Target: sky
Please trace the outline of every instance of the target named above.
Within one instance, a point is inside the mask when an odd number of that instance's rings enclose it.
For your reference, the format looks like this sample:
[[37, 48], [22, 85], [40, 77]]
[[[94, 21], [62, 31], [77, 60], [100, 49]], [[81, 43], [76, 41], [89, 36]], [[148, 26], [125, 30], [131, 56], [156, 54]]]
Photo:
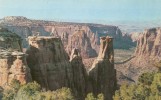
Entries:
[[82, 22], [86, 22], [105, 23], [111, 21], [161, 21], [161, 0], [0, 0], [0, 18], [2, 18], [6, 16], [24, 16], [28, 18], [35, 19], [53, 20], [58, 21], [65, 21]]

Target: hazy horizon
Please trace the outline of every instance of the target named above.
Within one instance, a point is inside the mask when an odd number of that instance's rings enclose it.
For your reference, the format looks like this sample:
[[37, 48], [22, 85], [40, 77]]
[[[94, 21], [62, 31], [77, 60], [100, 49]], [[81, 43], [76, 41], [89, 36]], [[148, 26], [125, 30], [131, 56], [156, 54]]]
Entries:
[[116, 22], [116, 21], [121, 22], [142, 22], [147, 21], [145, 22], [161, 21], [161, 6], [160, 8], [161, 1], [159, 0], [108, 0], [87, 0], [89, 1], [83, 0], [58, 0], [60, 1], [52, 0], [32, 0], [34, 1], [28, 0], [14, 0], [14, 2], [9, 0], [0, 0], [0, 18], [2, 18], [6, 16], [23, 16], [31, 19], [50, 20], [58, 21], [75, 22], [97, 23], [101, 23]]

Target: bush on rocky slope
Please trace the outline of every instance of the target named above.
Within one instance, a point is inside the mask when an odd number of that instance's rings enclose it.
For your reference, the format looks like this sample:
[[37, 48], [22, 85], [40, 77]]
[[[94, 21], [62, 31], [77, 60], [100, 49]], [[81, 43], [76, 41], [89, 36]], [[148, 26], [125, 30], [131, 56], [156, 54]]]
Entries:
[[[65, 87], [63, 87], [60, 89], [58, 89], [54, 91], [46, 91], [42, 89], [41, 88], [39, 84], [35, 82], [27, 83], [29, 84], [20, 85], [20, 82], [17, 80], [12, 80], [12, 81], [8, 88], [7, 86], [4, 90], [5, 91], [0, 91], [0, 97], [1, 95], [0, 100], [1, 100], [2, 97], [2, 100], [77, 100], [74, 96], [70, 89]], [[93, 97], [95, 96], [91, 93], [89, 93], [85, 99], [86, 100], [104, 100], [104, 98], [103, 94], [96, 95], [98, 96], [97, 97]]]
[[127, 84], [122, 85], [119, 90], [116, 91], [114, 96], [113, 99], [116, 100], [161, 100], [161, 73], [159, 72], [157, 73], [145, 73], [140, 76], [138, 80], [138, 83], [136, 84], [127, 85]]
[[62, 87], [64, 88], [58, 89], [55, 91], [43, 91], [38, 83], [34, 82], [28, 83], [29, 84], [20, 85], [20, 82], [16, 80], [13, 80], [8, 88], [3, 91], [3, 96], [2, 100], [74, 100], [74, 98], [72, 94], [70, 89], [68, 88]]

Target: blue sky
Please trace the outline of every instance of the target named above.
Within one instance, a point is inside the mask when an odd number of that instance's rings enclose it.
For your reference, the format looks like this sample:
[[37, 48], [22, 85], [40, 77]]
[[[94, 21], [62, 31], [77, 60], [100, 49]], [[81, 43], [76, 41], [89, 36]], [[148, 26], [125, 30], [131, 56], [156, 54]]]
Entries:
[[23, 16], [34, 19], [57, 20], [55, 21], [67, 21], [86, 22], [93, 22], [100, 23], [98, 22], [119, 21], [151, 21], [156, 20], [160, 21], [161, 19], [161, 0], [0, 0], [0, 18], [2, 18], [5, 16]]

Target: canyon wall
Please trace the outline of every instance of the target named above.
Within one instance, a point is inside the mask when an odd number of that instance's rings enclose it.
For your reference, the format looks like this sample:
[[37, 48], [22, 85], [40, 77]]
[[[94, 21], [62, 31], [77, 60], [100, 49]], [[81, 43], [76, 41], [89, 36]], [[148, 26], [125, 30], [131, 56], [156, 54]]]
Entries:
[[24, 53], [22, 53], [21, 38], [17, 35], [16, 34], [11, 32], [6, 29], [2, 28], [0, 28], [0, 64], [1, 62], [0, 69], [0, 86], [4, 87], [10, 84], [10, 82], [14, 79], [20, 80], [19, 81], [23, 84], [32, 81], [30, 73], [30, 70], [26, 62], [26, 54]]
[[137, 40], [137, 45], [135, 53], [136, 56], [138, 57], [139, 54], [140, 58], [143, 58], [151, 60], [156, 59], [161, 60], [161, 28], [151, 28], [153, 29], [149, 29], [145, 30], [139, 38], [138, 42]]
[[[23, 43], [24, 47], [27, 47], [28, 46], [27, 39], [28, 36], [48, 36], [61, 37], [62, 40], [65, 48], [69, 54], [70, 55], [72, 49], [76, 47], [74, 43], [72, 42], [80, 43], [81, 45], [85, 45], [85, 44], [79, 42], [82, 41], [86, 41], [86, 46], [86, 50], [82, 51], [80, 47], [81, 54], [83, 58], [91, 57], [95, 56], [96, 57], [99, 51], [99, 48], [100, 42], [99, 38], [103, 36], [110, 36], [114, 37], [114, 48], [119, 49], [128, 49], [136, 45], [133, 43], [130, 36], [126, 34], [123, 34], [118, 27], [110, 25], [93, 24], [83, 23], [73, 23], [67, 22], [69, 23], [61, 22], [48, 21], [38, 20], [31, 20], [24, 17], [5, 17], [0, 23], [0, 25], [7, 28], [11, 31], [16, 33], [22, 37], [23, 39]], [[79, 31], [83, 31], [83, 33], [85, 36], [86, 37], [77, 36], [79, 39], [80, 40], [76, 40], [71, 37], [75, 37], [74, 33], [75, 34], [79, 34]], [[121, 43], [122, 45], [119, 44]], [[97, 54], [94, 53], [96, 52]]]
[[137, 82], [138, 76], [142, 74], [142, 73], [149, 72], [153, 72], [158, 70], [156, 66], [155, 66], [160, 60], [161, 62], [161, 28], [153, 28], [149, 29], [146, 29], [144, 32], [140, 33], [140, 34], [137, 40], [137, 44], [135, 52], [132, 59], [129, 59], [131, 60], [127, 62], [122, 64], [116, 64], [116, 66], [117, 70], [122, 72], [125, 76]]

